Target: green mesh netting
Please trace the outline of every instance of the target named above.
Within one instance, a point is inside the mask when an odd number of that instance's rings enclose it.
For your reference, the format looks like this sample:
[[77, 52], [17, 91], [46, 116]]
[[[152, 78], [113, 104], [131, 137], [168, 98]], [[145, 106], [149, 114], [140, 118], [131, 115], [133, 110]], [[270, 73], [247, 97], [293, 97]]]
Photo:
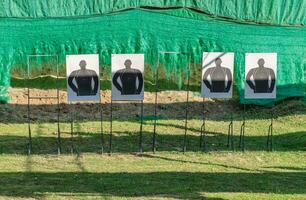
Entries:
[[263, 0], [63, 0], [34, 0], [2, 0], [2, 4], [0, 4], [0, 17], [15, 17], [24, 18], [47, 17], [66, 17], [77, 16], [75, 17], [98, 15], [110, 13], [136, 7], [153, 8], [177, 8], [181, 7], [193, 9], [197, 11], [211, 15], [213, 17], [223, 17], [227, 19], [232, 19], [238, 21], [244, 21], [268, 24], [285, 25], [306, 25], [306, 0], [275, 0], [271, 1]]
[[[145, 59], [154, 72], [159, 51], [191, 52], [192, 58], [192, 63], [201, 63], [202, 52], [207, 51], [224, 52], [235, 52], [235, 79], [242, 103], [251, 103], [265, 105], [274, 101], [247, 100], [243, 99], [244, 77], [244, 53], [249, 52], [278, 52], [278, 64], [277, 101], [293, 96], [305, 96], [306, 86], [306, 30], [304, 26], [296, 26], [304, 23], [306, 18], [303, 9], [297, 6], [296, 1], [292, 1], [291, 8], [280, 17], [272, 15], [275, 5], [270, 6], [270, 10], [256, 7], [261, 10], [266, 10], [266, 15], [257, 11], [257, 15], [248, 15], [250, 8], [243, 1], [231, 0], [229, 4], [218, 1], [210, 1], [223, 8], [213, 10], [213, 6], [209, 7], [207, 1], [113, 1], [112, 5], [103, 3], [108, 1], [84, 1], [77, 7], [67, 7], [67, 5], [75, 5], [81, 2], [75, 0], [65, 4], [59, 3], [57, 8], [52, 0], [44, 5], [41, 0], [31, 4], [27, 1], [5, 1], [9, 2], [0, 11], [4, 18], [0, 19], [0, 100], [7, 101], [6, 91], [10, 81], [10, 69], [26, 70], [27, 54], [59, 54], [59, 62], [64, 63], [66, 54], [96, 53], [100, 54], [100, 64], [109, 65], [111, 53], [145, 53]], [[186, 63], [188, 59], [176, 59], [172, 57], [169, 61], [165, 60], [161, 63], [174, 62], [177, 68], [166, 68], [165, 73], [177, 72], [176, 76], [182, 76], [186, 70]], [[134, 5], [136, 7], [140, 5], [168, 7], [189, 5], [189, 7], [162, 10], [154, 9], [124, 9]], [[236, 23], [235, 20], [279, 24], [287, 26], [273, 26], [242, 23]], [[237, 4], [242, 5], [238, 8], [246, 9], [245, 13], [239, 9], [231, 12], [231, 9], [237, 8]], [[201, 10], [214, 15], [214, 17], [206, 15], [198, 11]], [[262, 2], [262, 6], [267, 5], [264, 1], [257, 1], [258, 5]], [[193, 6], [197, 6], [197, 11], [189, 9]], [[231, 17], [230, 21], [226, 21], [223, 17]], [[306, 1], [298, 1], [304, 5]], [[295, 26], [288, 27], [289, 23]], [[98, 15], [102, 13], [110, 13], [103, 15]], [[117, 10], [115, 13], [110, 10]]]

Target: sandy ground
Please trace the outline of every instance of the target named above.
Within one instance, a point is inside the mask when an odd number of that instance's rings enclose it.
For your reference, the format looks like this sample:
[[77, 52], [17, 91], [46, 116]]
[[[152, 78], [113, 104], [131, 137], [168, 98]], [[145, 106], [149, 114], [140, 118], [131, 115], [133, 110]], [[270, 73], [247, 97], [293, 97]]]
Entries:
[[[99, 120], [100, 116], [100, 110], [102, 107], [104, 117], [109, 119], [110, 115], [111, 99], [110, 101], [111, 91], [104, 91], [101, 95], [102, 103], [87, 103], [67, 104], [67, 91], [59, 91], [59, 98], [60, 120], [65, 121], [70, 120], [71, 116], [71, 113], [75, 113], [76, 118], [80, 120]], [[182, 91], [165, 91], [158, 93], [158, 99], [157, 114], [160, 118], [169, 119], [184, 119], [186, 112], [186, 92]], [[0, 106], [1, 121], [6, 122], [26, 122], [28, 114], [28, 99], [27, 90], [22, 88], [9, 88], [10, 100], [9, 104]], [[57, 107], [58, 109], [57, 99], [42, 99], [31, 99], [30, 104], [30, 116], [33, 121], [50, 121], [57, 120]], [[141, 106], [140, 102], [113, 102], [113, 117], [123, 119], [135, 119], [139, 117], [141, 112]], [[217, 101], [210, 99], [205, 99], [204, 109], [207, 117], [213, 117], [217, 115], [226, 115], [233, 110], [234, 107], [232, 101]], [[188, 114], [189, 118], [201, 118], [203, 114], [203, 100], [199, 95], [199, 93], [190, 92], [188, 108]], [[146, 92], [144, 102], [144, 119], [151, 119], [154, 115], [155, 97], [155, 93]], [[55, 97], [57, 96], [57, 90], [49, 90], [31, 89], [30, 92], [31, 97], [46, 97], [50, 96]]]

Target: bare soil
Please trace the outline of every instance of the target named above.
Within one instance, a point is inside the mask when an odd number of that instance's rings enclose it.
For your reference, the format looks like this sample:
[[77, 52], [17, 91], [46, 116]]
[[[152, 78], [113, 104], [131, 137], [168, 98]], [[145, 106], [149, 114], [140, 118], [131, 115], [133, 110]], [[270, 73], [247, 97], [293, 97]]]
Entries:
[[[76, 118], [80, 120], [99, 120], [101, 114], [100, 109], [102, 108], [104, 117], [109, 119], [111, 112], [111, 91], [103, 91], [101, 95], [102, 103], [86, 103], [68, 104], [66, 91], [59, 90], [59, 99], [60, 121], [68, 121], [71, 117], [71, 113], [75, 113]], [[205, 99], [204, 108], [203, 105], [203, 100], [198, 93], [190, 92], [189, 98], [188, 111], [189, 118], [202, 118], [204, 110], [206, 117], [226, 116], [229, 117], [228, 113], [233, 112], [233, 109], [240, 109], [231, 101], [218, 101], [210, 99]], [[57, 91], [54, 89], [48, 90], [34, 89], [30, 89], [30, 97], [43, 97], [40, 99], [30, 99], [30, 118], [34, 121], [50, 121], [57, 120], [57, 107], [58, 109], [57, 99], [47, 99], [44, 97], [57, 97]], [[158, 93], [157, 116], [164, 119], [183, 119], [186, 114], [186, 103], [187, 93], [184, 91], [164, 91]], [[6, 122], [26, 122], [28, 115], [28, 91], [24, 88], [10, 88], [9, 93], [11, 99], [9, 103], [0, 106], [1, 121]], [[125, 101], [123, 102], [113, 102], [113, 118], [128, 119], [139, 119], [141, 111], [141, 102], [134, 101], [130, 102]], [[144, 119], [153, 119], [155, 104], [155, 93], [149, 92], [145, 92], [144, 107]]]

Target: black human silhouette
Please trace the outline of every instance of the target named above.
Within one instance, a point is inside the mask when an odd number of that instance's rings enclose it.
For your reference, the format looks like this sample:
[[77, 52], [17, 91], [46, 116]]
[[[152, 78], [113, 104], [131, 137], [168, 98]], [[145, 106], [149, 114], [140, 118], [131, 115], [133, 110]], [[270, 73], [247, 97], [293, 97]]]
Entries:
[[[125, 69], [118, 70], [114, 75], [113, 78], [113, 83], [116, 88], [121, 92], [121, 95], [136, 95], [141, 93], [143, 86], [143, 76], [140, 70], [132, 68], [131, 67], [132, 63], [131, 60], [128, 59], [124, 61]], [[121, 85], [119, 84], [118, 79], [119, 78], [121, 82]], [[137, 84], [137, 78], [138, 80], [138, 87]]]
[[[246, 82], [249, 86], [254, 92], [255, 93], [272, 93], [274, 89], [275, 83], [275, 75], [274, 71], [270, 68], [264, 67], [265, 61], [264, 59], [260, 58], [257, 63], [258, 63], [258, 67], [254, 68], [251, 69], [247, 74], [246, 78]], [[254, 81], [254, 83], [251, 79], [252, 76]], [[270, 85], [269, 83], [270, 81]]]
[[[222, 61], [220, 58], [216, 58], [215, 61], [216, 66], [214, 67], [212, 67], [206, 70], [203, 77], [203, 81], [207, 88], [211, 90], [209, 91], [212, 93], [224, 93], [229, 92], [232, 82], [232, 75], [230, 69], [221, 66]], [[208, 77], [210, 76], [211, 81], [208, 80]]]
[[[98, 90], [99, 80], [98, 76], [94, 70], [85, 69], [87, 64], [85, 60], [81, 60], [79, 64], [80, 68], [79, 70], [76, 70], [71, 73], [68, 78], [68, 84], [71, 89], [78, 95], [76, 96], [94, 96], [97, 94]], [[73, 82], [75, 79], [75, 83]]]

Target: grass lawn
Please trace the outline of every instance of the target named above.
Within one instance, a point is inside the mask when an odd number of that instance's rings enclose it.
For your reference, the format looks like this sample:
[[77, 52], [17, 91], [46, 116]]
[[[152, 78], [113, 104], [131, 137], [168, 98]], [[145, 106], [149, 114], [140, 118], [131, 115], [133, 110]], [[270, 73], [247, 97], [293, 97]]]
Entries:
[[[126, 118], [116, 116], [113, 124], [112, 155], [108, 154], [110, 144], [109, 137], [110, 122], [106, 119], [103, 124], [103, 138], [101, 134], [101, 125], [99, 121], [82, 119], [77, 120], [74, 125], [74, 137], [71, 138], [69, 121], [64, 120], [60, 123], [62, 155], [57, 155], [57, 125], [51, 122], [38, 120], [32, 124], [32, 139], [33, 147], [32, 155], [27, 155], [28, 133], [27, 122], [23, 119], [15, 119], [23, 116], [18, 109], [8, 109], [10, 105], [0, 105], [0, 116], [15, 116], [10, 119], [0, 120], [0, 199], [210, 199], [214, 200], [229, 199], [273, 199], [277, 200], [288, 199], [306, 199], [306, 105], [305, 100], [296, 100], [284, 101], [272, 109], [277, 117], [274, 122], [273, 152], [266, 152], [267, 133], [269, 124], [270, 110], [260, 107], [248, 107], [247, 111], [245, 135], [245, 152], [240, 151], [239, 144], [239, 134], [242, 121], [242, 107], [238, 108], [238, 96], [235, 100], [212, 106], [223, 106], [233, 103], [237, 109], [229, 112], [234, 113], [234, 150], [227, 148], [227, 133], [230, 114], [221, 113], [207, 119], [206, 125], [207, 135], [207, 152], [203, 152], [203, 147], [200, 147], [200, 130], [202, 123], [201, 116], [195, 116], [191, 112], [187, 133], [187, 153], [182, 153], [184, 137], [184, 119], [175, 115], [169, 118], [161, 117], [157, 122], [157, 153], [152, 153], [153, 122], [151, 116], [145, 116], [143, 131], [143, 147], [144, 153], [139, 154], [139, 121], [136, 117]], [[54, 89], [54, 84], [50, 84], [50, 79], [34, 80], [31, 87], [45, 86], [41, 89]], [[13, 79], [12, 86], [24, 88], [24, 80]], [[64, 78], [59, 83], [61, 89], [66, 90]], [[154, 87], [147, 84], [146, 91], [154, 91]], [[109, 89], [110, 84], [105, 81], [103, 90]], [[161, 84], [165, 90], [174, 85]], [[196, 86], [191, 86], [192, 91], [200, 91]], [[14, 106], [21, 108], [25, 106]]]
[[[104, 134], [104, 153], [101, 155], [101, 145], [100, 122], [96, 121], [77, 121], [74, 126], [75, 136], [71, 140], [70, 131], [70, 124], [64, 122], [60, 124], [62, 135], [62, 155], [57, 156], [56, 135], [56, 124], [46, 122], [33, 124], [33, 152], [32, 156], [27, 156], [27, 124], [12, 122], [0, 123], [0, 199], [138, 199], [294, 199], [306, 199], [306, 114], [302, 112], [292, 112], [291, 114], [283, 115], [274, 121], [274, 152], [266, 152], [266, 136], [269, 123], [268, 119], [247, 119], [245, 140], [246, 146], [246, 152], [239, 151], [238, 145], [241, 120], [234, 120], [234, 151], [228, 150], [226, 146], [228, 121], [213, 119], [207, 121], [208, 141], [208, 153], [202, 152], [199, 146], [199, 131], [202, 123], [200, 119], [191, 119], [188, 123], [187, 153], [183, 154], [182, 150], [184, 131], [184, 121], [180, 119], [164, 119], [158, 120], [157, 133], [157, 152], [152, 154], [152, 143], [153, 121], [145, 121], [143, 135], [144, 154], [138, 154], [139, 140], [139, 122], [135, 119], [122, 120], [118, 119], [113, 124], [113, 154], [108, 156], [109, 144], [109, 130], [110, 122], [103, 122]], [[74, 154], [70, 153], [74, 145]]]

